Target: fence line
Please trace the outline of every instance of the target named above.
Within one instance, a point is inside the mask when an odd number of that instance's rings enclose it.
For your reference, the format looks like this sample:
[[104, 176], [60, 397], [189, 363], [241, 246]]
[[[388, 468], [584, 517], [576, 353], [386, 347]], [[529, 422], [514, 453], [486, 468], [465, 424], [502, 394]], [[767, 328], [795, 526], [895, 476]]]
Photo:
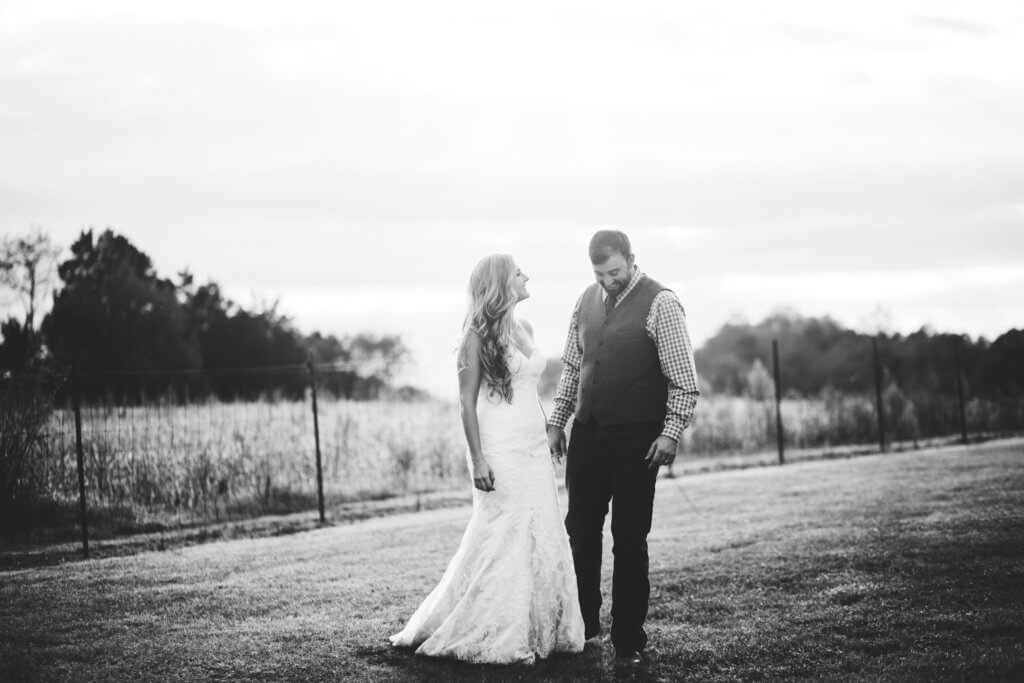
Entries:
[[322, 461], [320, 445], [317, 391], [315, 370], [312, 360], [308, 364], [312, 401], [312, 408], [314, 427], [316, 462], [317, 484], [319, 518], [321, 523], [326, 522], [323, 489]]
[[886, 446], [885, 421], [885, 414], [882, 395], [883, 387], [882, 388], [883, 378], [882, 367], [879, 359], [878, 344], [877, 337], [872, 337], [872, 354], [874, 374], [874, 385], [876, 397], [876, 409], [878, 428], [878, 433], [879, 451], [884, 453]]
[[955, 377], [958, 401], [961, 432], [961, 443], [966, 444], [968, 440], [967, 433], [966, 412], [964, 396], [963, 377], [960, 355], [960, 351], [962, 343], [962, 339], [958, 337], [954, 339], [953, 346]]
[[[878, 450], [884, 453], [887, 449], [886, 421], [883, 395], [883, 366], [880, 359], [877, 337], [871, 337], [873, 375], [875, 395], [875, 409], [877, 424]], [[960, 442], [964, 444], [968, 443], [968, 436], [965, 399], [962, 368], [960, 358], [961, 338], [955, 338], [953, 342], [953, 362], [956, 392], [958, 424], [960, 432]], [[776, 413], [776, 430], [778, 457], [778, 464], [784, 464], [784, 433], [781, 406], [782, 389], [780, 377], [779, 343], [777, 338], [772, 338], [773, 381], [774, 385]]]
[[[32, 423], [33, 439], [23, 438], [26, 451], [20, 459], [0, 448], [0, 468], [10, 463], [32, 465], [32, 474], [17, 480], [22, 489], [34, 485], [42, 495], [40, 503], [60, 512], [74, 506], [84, 554], [96, 539], [131, 529], [183, 526], [317, 508], [325, 521], [328, 504], [461, 487], [466, 472], [461, 432], [453, 405], [439, 402], [354, 402], [338, 398], [344, 386], [337, 367], [308, 363], [303, 366], [250, 371], [240, 380], [252, 386], [281, 384], [266, 378], [272, 373], [292, 373], [287, 382], [303, 381], [306, 390], [302, 396], [282, 397], [269, 390], [257, 401], [223, 401], [212, 395], [181, 391], [172, 373], [132, 373], [130, 381], [111, 389], [104, 385], [110, 378], [100, 373], [50, 374], [0, 378], [0, 417]], [[5, 491], [0, 491], [0, 523], [4, 532], [37, 523], [25, 513], [15, 516]], [[0, 435], [7, 436], [6, 424], [0, 426]], [[9, 480], [0, 470], [0, 485]], [[154, 389], [157, 376], [163, 392]]]
[[72, 374], [72, 380], [74, 401], [77, 465], [77, 472], [79, 489], [80, 511], [80, 521], [82, 532], [83, 555], [85, 559], [89, 559], [88, 519], [88, 515], [85, 491], [84, 464], [84, 456], [82, 440], [81, 405], [80, 399], [79, 382], [77, 377]]
[[772, 346], [773, 371], [775, 394], [777, 442], [778, 456], [778, 461], [779, 465], [783, 465], [785, 461], [784, 454], [784, 434], [781, 409], [782, 392], [780, 376], [779, 347], [777, 339], [772, 339]]
[[[344, 400], [346, 367], [307, 364], [199, 372], [49, 373], [2, 379], [3, 412], [35, 425], [35, 437], [26, 440], [23, 477], [0, 477], [37, 486], [49, 503], [60, 509], [75, 508], [84, 556], [103, 537], [140, 529], [188, 526], [267, 514], [317, 509], [321, 523], [327, 520], [327, 508], [345, 501], [466, 488], [465, 446], [456, 405], [444, 402], [354, 402]], [[1024, 426], [1024, 409], [1018, 397], [1001, 402], [967, 401], [957, 347], [952, 348], [957, 385], [955, 410], [939, 395], [917, 404], [902, 395], [894, 378], [885, 386], [881, 349], [873, 339], [874, 402], [836, 392], [814, 399], [784, 398], [778, 339], [772, 342], [774, 410], [762, 414], [758, 401], [705, 396], [693, 428], [686, 431], [681, 449], [686, 454], [744, 451], [776, 443], [779, 465], [786, 463], [785, 448], [854, 442], [875, 430], [880, 451], [889, 444], [886, 431], [891, 419], [894, 438], [937, 433], [955, 422], [965, 442], [970, 422], [975, 431], [1018, 430]], [[234, 400], [232, 396], [255, 397], [259, 400]]]

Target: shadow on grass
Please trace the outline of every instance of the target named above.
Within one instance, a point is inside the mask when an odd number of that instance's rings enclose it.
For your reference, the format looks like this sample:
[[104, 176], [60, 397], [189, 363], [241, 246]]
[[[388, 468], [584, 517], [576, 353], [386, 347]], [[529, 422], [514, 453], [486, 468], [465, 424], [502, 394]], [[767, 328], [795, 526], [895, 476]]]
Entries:
[[[155, 524], [137, 529], [132, 534], [100, 538], [96, 528], [90, 525], [90, 555], [91, 559], [132, 555], [143, 552], [168, 550], [224, 540], [274, 537], [300, 533], [329, 526], [358, 522], [377, 517], [410, 512], [464, 506], [471, 500], [468, 492], [441, 492], [429, 495], [396, 496], [336, 505], [327, 509], [327, 521], [321, 524], [316, 513], [308, 511], [275, 516], [267, 516], [214, 523], [199, 522], [170, 527], [163, 524]], [[73, 540], [60, 542], [48, 537], [46, 543], [0, 538], [0, 571], [57, 565], [84, 559], [78, 529], [63, 532], [71, 534]]]
[[577, 655], [555, 654], [532, 665], [477, 665], [450, 659], [433, 658], [416, 655], [413, 648], [397, 648], [386, 645], [359, 647], [354, 653], [355, 657], [367, 665], [396, 680], [493, 681], [536, 681], [541, 680], [564, 681], [647, 680], [664, 680], [657, 662], [652, 659], [646, 666], [632, 671], [616, 669], [610, 643], [595, 640], [588, 643], [584, 651]]

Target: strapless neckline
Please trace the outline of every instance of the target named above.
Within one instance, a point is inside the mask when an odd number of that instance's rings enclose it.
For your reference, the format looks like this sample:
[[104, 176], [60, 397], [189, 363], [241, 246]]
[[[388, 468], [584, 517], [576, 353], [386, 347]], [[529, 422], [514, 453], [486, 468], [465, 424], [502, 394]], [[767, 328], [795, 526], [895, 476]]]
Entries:
[[518, 352], [525, 358], [529, 360], [537, 353], [539, 347], [535, 344], [532, 350], [529, 354], [524, 353], [519, 347], [512, 343], [512, 347]]

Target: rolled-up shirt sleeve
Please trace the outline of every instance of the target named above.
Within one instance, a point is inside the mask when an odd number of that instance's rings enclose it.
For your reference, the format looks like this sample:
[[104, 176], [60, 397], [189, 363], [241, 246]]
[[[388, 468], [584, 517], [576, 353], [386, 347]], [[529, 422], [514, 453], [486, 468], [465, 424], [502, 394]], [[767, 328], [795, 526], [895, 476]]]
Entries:
[[554, 406], [548, 424], [563, 429], [574, 412], [576, 407], [577, 394], [580, 376], [580, 367], [582, 356], [582, 350], [579, 338], [578, 320], [581, 297], [577, 302], [572, 314], [564, 350], [561, 359], [564, 366], [558, 383], [554, 400]]
[[689, 336], [684, 309], [674, 292], [666, 290], [659, 293], [652, 304], [646, 327], [648, 334], [657, 347], [661, 369], [668, 382], [667, 409], [662, 434], [678, 441], [684, 430], [690, 426], [700, 393], [698, 387], [692, 344]]

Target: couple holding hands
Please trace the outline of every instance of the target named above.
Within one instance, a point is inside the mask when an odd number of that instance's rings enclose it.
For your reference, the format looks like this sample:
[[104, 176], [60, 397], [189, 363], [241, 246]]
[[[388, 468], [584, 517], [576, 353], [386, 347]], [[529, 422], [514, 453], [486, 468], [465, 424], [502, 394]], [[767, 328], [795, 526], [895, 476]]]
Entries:
[[[682, 306], [676, 294], [638, 270], [628, 237], [620, 231], [601, 230], [590, 240], [589, 255], [596, 281], [582, 293], [572, 313], [552, 415], [546, 420], [536, 390], [547, 361], [534, 343], [531, 325], [515, 316], [516, 304], [528, 297], [528, 278], [508, 255], [488, 255], [474, 268], [469, 285], [470, 303], [457, 356], [461, 411], [474, 487], [472, 515], [460, 545], [439, 583], [414, 613], [403, 630], [389, 638], [394, 646], [416, 647], [417, 654], [454, 658], [475, 663], [532, 663], [553, 653], [581, 653], [587, 640], [600, 636], [602, 536], [610, 503], [614, 559], [610, 636], [619, 663], [636, 666], [644, 661], [649, 593], [647, 536], [651, 528], [655, 483], [660, 466], [672, 463], [682, 431], [690, 425], [699, 394], [691, 344]], [[565, 456], [568, 510], [562, 525], [552, 461]], [[565, 426], [574, 417], [568, 441]]]

